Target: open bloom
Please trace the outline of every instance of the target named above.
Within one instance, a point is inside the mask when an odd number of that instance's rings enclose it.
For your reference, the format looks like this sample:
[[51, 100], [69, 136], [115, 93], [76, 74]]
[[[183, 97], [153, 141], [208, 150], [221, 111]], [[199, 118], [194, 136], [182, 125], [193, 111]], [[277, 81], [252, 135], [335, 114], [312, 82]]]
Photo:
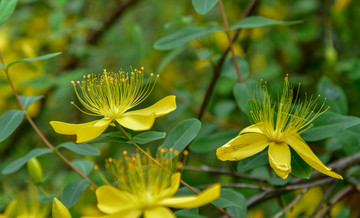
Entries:
[[161, 165], [157, 164], [147, 156], [140, 155], [139, 153], [129, 156], [124, 151], [124, 157], [118, 160], [109, 158], [105, 166], [112, 179], [113, 183], [116, 187], [108, 185], [102, 186], [97, 189], [96, 193], [98, 204], [98, 208], [104, 213], [108, 215], [101, 217], [132, 217], [140, 217], [143, 213], [145, 218], [160, 217], [166, 218], [175, 216], [172, 211], [167, 207], [178, 208], [193, 208], [202, 206], [214, 200], [220, 196], [220, 184], [216, 184], [208, 188], [198, 195], [190, 196], [183, 196], [173, 197], [179, 188], [180, 182], [180, 173], [172, 174], [174, 164], [172, 159], [162, 150], [156, 159]]
[[242, 130], [239, 135], [221, 147], [217, 149], [217, 157], [223, 161], [229, 160], [234, 161], [244, 159], [262, 151], [269, 146], [268, 150], [268, 154], [270, 165], [279, 177], [286, 179], [291, 171], [291, 154], [289, 146], [307, 163], [312, 167], [322, 173], [335, 178], [342, 179], [342, 176], [332, 171], [322, 163], [299, 134], [312, 127], [312, 121], [326, 111], [320, 112], [325, 102], [322, 105], [318, 111], [314, 112], [316, 108], [316, 102], [319, 97], [307, 99], [302, 103], [296, 97], [293, 105], [293, 91], [289, 85], [288, 78], [285, 77], [283, 92], [275, 114], [275, 107], [265, 85], [263, 93], [254, 96], [255, 100], [259, 100], [258, 103], [251, 104], [251, 110], [250, 112], [255, 124], [248, 127]]
[[[148, 130], [152, 127], [156, 117], [162, 116], [168, 114], [176, 109], [175, 95], [167, 96], [151, 106], [143, 109], [128, 112], [128, 110], [136, 106], [145, 100], [151, 92], [159, 75], [150, 74], [150, 77], [145, 84], [143, 72], [136, 69], [129, 74], [119, 70], [119, 73], [109, 73], [105, 71], [101, 74], [96, 75], [94, 74], [84, 76], [82, 81], [72, 82], [77, 96], [80, 102], [89, 112], [82, 110], [72, 102], [79, 110], [86, 114], [94, 116], [103, 116], [102, 119], [80, 124], [74, 124], [56, 121], [50, 121], [51, 125], [58, 134], [77, 135], [77, 143], [80, 143], [91, 140], [102, 134], [112, 121], [115, 121], [122, 126], [135, 131], [143, 131]], [[79, 92], [77, 86], [81, 87]]]

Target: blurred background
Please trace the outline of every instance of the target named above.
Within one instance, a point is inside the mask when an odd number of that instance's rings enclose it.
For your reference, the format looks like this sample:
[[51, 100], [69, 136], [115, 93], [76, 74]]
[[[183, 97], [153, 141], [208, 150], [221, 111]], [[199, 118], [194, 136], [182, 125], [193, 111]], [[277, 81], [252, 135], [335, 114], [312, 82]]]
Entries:
[[[183, 46], [169, 50], [156, 50], [154, 45], [158, 40], [185, 27], [196, 26], [224, 26], [217, 5], [206, 15], [197, 14], [190, 1], [126, 0], [97, 1], [93, 0], [19, 0], [14, 13], [0, 28], [0, 50], [6, 63], [24, 58], [33, 57], [55, 52], [63, 52], [60, 56], [48, 60], [19, 64], [10, 69], [10, 74], [20, 95], [32, 96], [43, 95], [42, 99], [31, 106], [28, 111], [43, 132], [54, 145], [75, 139], [71, 136], [56, 135], [48, 123], [52, 120], [76, 123], [92, 120], [69, 103], [77, 100], [70, 80], [80, 80], [83, 74], [99, 73], [106, 69], [114, 72], [119, 70], [130, 71], [130, 66], [137, 68], [144, 67], [146, 73], [159, 73], [160, 78], [152, 94], [140, 107], [149, 105], [170, 94], [177, 95], [178, 110], [158, 120], [152, 130], [167, 132], [182, 120], [198, 116], [202, 104], [216, 65], [229, 44], [225, 32], [214, 32], [191, 40]], [[319, 94], [329, 99], [328, 103], [333, 111], [345, 115], [360, 116], [360, 20], [360, 1], [348, 0], [315, 1], [311, 0], [259, 0], [252, 15], [258, 15], [277, 20], [299, 20], [303, 23], [289, 26], [275, 26], [242, 30], [234, 45], [243, 79], [259, 81], [261, 78], [268, 81], [270, 92], [277, 97], [282, 89], [283, 78], [288, 72], [291, 84], [302, 83], [300, 97], [304, 92]], [[210, 145], [215, 149], [234, 136], [249, 123], [247, 116], [238, 107], [233, 94], [233, 87], [238, 81], [230, 53], [225, 61], [202, 119], [203, 126], [196, 143], [205, 143], [208, 135], [220, 133], [219, 139]], [[6, 140], [0, 143], [0, 168], [36, 147], [44, 147], [43, 143], [25, 120], [20, 127]], [[39, 157], [47, 181], [43, 185], [45, 192], [38, 195], [50, 196], [60, 194], [64, 184], [79, 176], [72, 172], [54, 155]], [[4, 209], [11, 199], [11, 194], [29, 190], [27, 172], [25, 168], [14, 174], [0, 176], [0, 211]], [[188, 158], [188, 165], [199, 166], [203, 164], [236, 170], [236, 163], [224, 163], [217, 160], [213, 149], [197, 151], [195, 147]], [[347, 156], [360, 149], [342, 150], [340, 138], [335, 147], [328, 141], [319, 142], [314, 149], [315, 153], [323, 153], [325, 163], [335, 157]], [[0, 114], [10, 109], [19, 109], [4, 73], [0, 73]], [[249, 2], [242, 0], [226, 0], [223, 5], [230, 25], [240, 21]], [[222, 181], [232, 181], [232, 177], [185, 171], [184, 180], [195, 186]], [[95, 145], [102, 150], [100, 157], [85, 157], [103, 168], [104, 158], [117, 156], [125, 146], [102, 143]], [[95, 214], [96, 206], [93, 192], [89, 190], [72, 210], [73, 214]], [[71, 160], [76, 159], [76, 154], [64, 150], [64, 154]], [[97, 182], [101, 180], [96, 171], [91, 174]], [[254, 216], [267, 216], [265, 212], [255, 212]], [[245, 196], [255, 192], [241, 190]], [[87, 201], [93, 202], [93, 207], [86, 205]], [[155, 147], [161, 143], [152, 143]]]

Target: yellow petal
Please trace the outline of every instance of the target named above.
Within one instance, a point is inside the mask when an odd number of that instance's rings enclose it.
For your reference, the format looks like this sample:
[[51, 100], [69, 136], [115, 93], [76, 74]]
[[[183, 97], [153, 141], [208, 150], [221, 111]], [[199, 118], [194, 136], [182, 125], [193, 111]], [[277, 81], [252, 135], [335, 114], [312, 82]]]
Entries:
[[55, 218], [71, 218], [71, 215], [67, 208], [56, 198], [53, 199], [52, 210], [52, 217]]
[[96, 194], [98, 203], [97, 205], [100, 210], [105, 213], [110, 214], [116, 213], [122, 211], [136, 208], [136, 205], [132, 202], [133, 197], [129, 194], [126, 192], [121, 191], [111, 186], [107, 185], [99, 187], [96, 191]]
[[98, 121], [93, 123], [90, 125], [83, 126], [78, 129], [77, 129], [76, 133], [77, 137], [77, 141], [75, 142], [80, 143], [85, 142], [94, 139], [103, 133], [109, 125], [112, 120], [107, 118], [102, 118], [104, 119], [98, 120]]
[[265, 135], [258, 133], [246, 133], [248, 134], [240, 135], [238, 136], [228, 142], [228, 143], [217, 149], [216, 153], [218, 158], [219, 159], [223, 161], [227, 160], [234, 161], [243, 159], [253, 155], [260, 152], [266, 148], [271, 142]]
[[95, 217], [91, 217], [85, 216], [87, 217], [80, 217], [83, 218], [137, 218], [141, 216], [142, 212], [141, 210], [137, 209], [134, 209], [130, 210], [126, 210], [118, 212], [113, 214], [102, 216]]
[[165, 115], [175, 110], [176, 110], [176, 100], [175, 102], [176, 96], [174, 95], [170, 95], [160, 100], [151, 106], [148, 107], [143, 109], [127, 112], [127, 114], [132, 115], [139, 115], [148, 116], [152, 114], [153, 113], [155, 113], [156, 118], [157, 117]]
[[257, 123], [248, 127], [244, 128], [239, 134], [240, 135], [244, 133], [262, 133], [261, 129], [260, 129], [262, 125], [263, 127], [263, 122], [258, 122], [260, 123]]
[[157, 203], [160, 205], [176, 208], [194, 208], [202, 206], [209, 203], [214, 200], [218, 198], [220, 195], [221, 184], [215, 184], [214, 185], [206, 189], [198, 195], [196, 196], [175, 197], [165, 199]]
[[318, 158], [304, 141], [299, 139], [301, 137], [296, 135], [292, 135], [294, 136], [289, 137], [285, 142], [294, 149], [301, 158], [312, 167], [322, 173], [335, 178], [342, 179], [343, 179], [343, 177], [335, 172], [331, 171], [331, 168], [326, 167]]
[[166, 207], [156, 207], [154, 208], [150, 208], [145, 210], [144, 213], [144, 217], [147, 218], [176, 218], [176, 217], [172, 211], [168, 208]]
[[177, 191], [179, 189], [181, 176], [180, 172], [177, 172], [171, 176], [171, 186], [162, 192], [158, 197], [160, 199], [173, 196]]
[[291, 153], [289, 148], [287, 144], [285, 143], [278, 143], [272, 142], [269, 146], [268, 154], [269, 156], [269, 162], [271, 167], [273, 168], [277, 175], [283, 179], [286, 179], [291, 171]]
[[82, 127], [91, 125], [97, 122], [97, 120], [89, 122], [80, 124], [74, 124], [57, 121], [51, 121], [50, 124], [53, 128], [55, 132], [59, 134], [70, 135], [75, 135], [77, 130]]
[[128, 114], [131, 112], [128, 112], [124, 114], [123, 115], [121, 118], [115, 120], [120, 124], [120, 125], [132, 130], [137, 131], [143, 131], [151, 129], [155, 120], [155, 114], [153, 113], [149, 115], [136, 115]]

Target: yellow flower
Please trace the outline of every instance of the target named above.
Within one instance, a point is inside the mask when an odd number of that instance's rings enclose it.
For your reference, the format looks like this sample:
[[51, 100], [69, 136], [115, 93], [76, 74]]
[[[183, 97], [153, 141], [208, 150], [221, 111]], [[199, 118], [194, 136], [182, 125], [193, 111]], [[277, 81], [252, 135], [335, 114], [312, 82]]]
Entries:
[[52, 217], [55, 218], [72, 218], [71, 214], [70, 213], [67, 208], [63, 205], [61, 201], [60, 201], [56, 198], [53, 199], [52, 208]]
[[[150, 77], [144, 85], [143, 72], [136, 69], [129, 74], [122, 71], [118, 73], [109, 73], [105, 71], [101, 74], [84, 76], [82, 81], [72, 82], [77, 96], [80, 102], [89, 112], [82, 110], [72, 102], [79, 110], [86, 114], [94, 116], [102, 116], [105, 118], [81, 124], [74, 124], [55, 121], [50, 122], [56, 133], [77, 136], [77, 143], [80, 143], [91, 140], [101, 135], [110, 124], [114, 121], [127, 128], [136, 131], [143, 131], [148, 130], [152, 127], [156, 117], [162, 116], [168, 114], [176, 109], [175, 95], [167, 96], [151, 106], [143, 109], [127, 112], [130, 109], [136, 106], [145, 100], [150, 94], [159, 75], [150, 74]], [[79, 85], [81, 94], [79, 92], [77, 87]]]
[[293, 105], [293, 91], [290, 86], [287, 77], [285, 77], [283, 92], [276, 110], [271, 98], [266, 88], [266, 81], [264, 87], [265, 91], [261, 94], [255, 94], [254, 99], [260, 100], [260, 104], [252, 104], [250, 112], [255, 124], [248, 127], [242, 130], [239, 135], [221, 147], [217, 149], [217, 156], [220, 160], [224, 161], [228, 160], [233, 161], [244, 159], [262, 151], [269, 146], [268, 154], [270, 165], [279, 177], [286, 179], [291, 171], [291, 154], [289, 146], [307, 163], [312, 167], [322, 173], [335, 178], [342, 179], [342, 176], [332, 171], [322, 163], [309, 147], [305, 141], [301, 138], [300, 134], [308, 129], [312, 126], [311, 122], [313, 121], [324, 112], [320, 112], [325, 102], [317, 112], [313, 112], [316, 108], [316, 102], [319, 97], [307, 99], [303, 102], [298, 101], [297, 95]]
[[156, 160], [162, 165], [157, 165], [147, 156], [143, 156], [138, 153], [128, 157], [125, 150], [123, 159], [116, 160], [109, 158], [105, 166], [107, 169], [115, 187], [108, 185], [101, 186], [96, 190], [96, 194], [98, 202], [97, 207], [104, 213], [108, 215], [101, 217], [140, 217], [143, 213], [145, 218], [152, 217], [176, 217], [168, 207], [177, 208], [193, 208], [202, 206], [214, 200], [220, 196], [220, 184], [215, 184], [196, 196], [185, 196], [173, 197], [179, 188], [180, 182], [180, 173], [171, 174], [175, 167], [171, 158], [167, 152], [161, 151]]

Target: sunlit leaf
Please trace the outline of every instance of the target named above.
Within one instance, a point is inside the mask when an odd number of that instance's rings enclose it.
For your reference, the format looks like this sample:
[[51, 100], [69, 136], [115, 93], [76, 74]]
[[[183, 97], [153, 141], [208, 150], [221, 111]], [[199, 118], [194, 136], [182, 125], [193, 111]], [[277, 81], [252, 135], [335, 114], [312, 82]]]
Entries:
[[0, 142], [4, 140], [12, 134], [20, 124], [22, 122], [25, 112], [21, 110], [12, 110], [5, 112], [0, 118]]
[[223, 29], [219, 27], [200, 27], [195, 26], [191, 27], [186, 27], [172, 34], [166, 36], [162, 38], [155, 42], [154, 47], [155, 49], [160, 50], [168, 50], [179, 47], [185, 44], [192, 39], [196, 38], [215, 32], [219, 31], [223, 31]]
[[19, 96], [20, 100], [21, 101], [25, 108], [26, 109], [33, 103], [36, 101], [41, 100], [39, 99], [43, 98], [43, 96]]
[[86, 180], [80, 179], [78, 180], [74, 180], [67, 184], [64, 189], [63, 193], [60, 199], [61, 202], [69, 209], [78, 201], [85, 189], [89, 186], [89, 182]]
[[67, 143], [63, 143], [56, 147], [58, 148], [63, 147], [68, 149], [78, 154], [83, 155], [92, 156], [96, 156], [100, 155], [100, 151], [96, 148], [92, 146], [88, 145], [84, 143], [82, 144], [78, 144], [71, 142], [65, 142]]
[[9, 63], [6, 67], [6, 69], [8, 69], [12, 66], [16, 64], [22, 63], [25, 62], [31, 62], [36, 61], [49, 59], [53, 57], [57, 56], [61, 54], [61, 52], [56, 52], [58, 53], [53, 53], [37, 57], [33, 58], [27, 58], [19, 60]]
[[52, 152], [50, 148], [36, 148], [32, 150], [29, 153], [22, 157], [12, 162], [3, 169], [2, 174], [9, 174], [14, 172], [18, 170], [24, 165], [31, 159], [45, 154], [50, 153]]
[[181, 122], [173, 129], [171, 131], [165, 140], [162, 146], [160, 147], [165, 148], [173, 148], [173, 149], [178, 151], [179, 153], [183, 151], [190, 142], [196, 137], [199, 132], [201, 128], [201, 123], [198, 119], [190, 118], [192, 119], [188, 119]]
[[205, 14], [207, 13], [217, 4], [218, 0], [192, 0], [192, 2], [193, 6], [197, 13], [201, 14]]
[[251, 16], [246, 18], [231, 26], [231, 28], [232, 30], [242, 28], [255, 28], [268, 26], [275, 25], [292, 25], [301, 23], [303, 21], [283, 21], [275, 20], [260, 16]]
[[0, 3], [0, 25], [2, 25], [11, 15], [14, 11], [17, 3], [17, 0], [1, 0]]

